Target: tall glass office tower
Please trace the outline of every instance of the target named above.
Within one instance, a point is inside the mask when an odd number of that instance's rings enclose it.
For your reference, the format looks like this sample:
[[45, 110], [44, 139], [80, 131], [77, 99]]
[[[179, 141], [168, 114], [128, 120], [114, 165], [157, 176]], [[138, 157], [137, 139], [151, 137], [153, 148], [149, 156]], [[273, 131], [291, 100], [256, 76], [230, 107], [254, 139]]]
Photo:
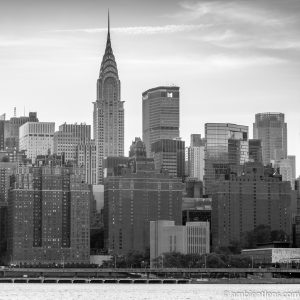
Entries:
[[237, 172], [238, 168], [244, 164], [248, 159], [249, 154], [248, 153], [249, 148], [248, 141], [248, 126], [225, 123], [205, 123], [205, 137], [206, 141], [205, 154], [205, 158], [204, 185], [206, 194], [210, 194], [212, 185], [219, 179], [223, 179], [232, 172]]
[[269, 112], [265, 113], [259, 113], [255, 115], [255, 122], [253, 125], [253, 138], [261, 140], [262, 146], [262, 151], [263, 161], [264, 165], [270, 164], [272, 160], [273, 161], [287, 158], [287, 123], [285, 123], [285, 117], [283, 113], [275, 113]]
[[151, 157], [151, 144], [162, 139], [173, 139], [179, 137], [179, 87], [173, 86], [166, 87], [161, 85], [160, 87], [153, 88], [146, 91], [142, 94], [143, 104], [143, 141], [146, 145], [147, 157]]

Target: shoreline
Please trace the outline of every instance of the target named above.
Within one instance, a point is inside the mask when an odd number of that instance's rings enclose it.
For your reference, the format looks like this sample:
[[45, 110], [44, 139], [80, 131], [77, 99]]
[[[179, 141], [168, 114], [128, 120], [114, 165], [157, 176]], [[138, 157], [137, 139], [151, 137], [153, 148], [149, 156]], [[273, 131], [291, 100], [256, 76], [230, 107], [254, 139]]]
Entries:
[[300, 278], [257, 278], [253, 279], [247, 278], [235, 278], [229, 279], [225, 278], [221, 279], [203, 279], [171, 278], [154, 278], [150, 279], [144, 278], [79, 278], [75, 277], [71, 278], [26, 278], [0, 278], [0, 283], [25, 284], [37, 283], [42, 284], [46, 284], [50, 283], [55, 284], [92, 284], [300, 284]]

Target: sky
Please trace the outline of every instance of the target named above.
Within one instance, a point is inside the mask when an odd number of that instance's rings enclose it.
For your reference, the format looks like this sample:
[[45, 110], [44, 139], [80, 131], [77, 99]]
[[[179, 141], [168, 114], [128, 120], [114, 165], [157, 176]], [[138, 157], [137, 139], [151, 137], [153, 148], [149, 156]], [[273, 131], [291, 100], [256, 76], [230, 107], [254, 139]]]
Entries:
[[250, 139], [252, 135], [255, 113], [266, 112], [284, 112], [288, 128], [288, 155], [296, 155], [297, 169], [296, 176], [300, 174], [300, 0], [198, 0], [193, 1], [175, 0], [96, 0], [14, 0], [6, 1], [0, 0], [0, 115], [5, 112], [8, 119], [13, 116], [14, 106], [18, 116], [26, 114], [30, 111], [36, 111], [40, 121], [55, 121], [57, 130], [62, 123], [85, 122], [92, 125], [93, 102], [96, 98], [96, 83], [106, 42], [107, 26], [107, 11], [110, 10], [112, 48], [115, 55], [121, 82], [121, 100], [125, 101], [125, 156], [136, 135], [142, 137], [142, 91], [161, 85], [176, 85], [180, 87], [180, 134], [188, 147], [191, 133], [199, 133], [204, 135], [204, 123], [225, 122], [249, 126]]

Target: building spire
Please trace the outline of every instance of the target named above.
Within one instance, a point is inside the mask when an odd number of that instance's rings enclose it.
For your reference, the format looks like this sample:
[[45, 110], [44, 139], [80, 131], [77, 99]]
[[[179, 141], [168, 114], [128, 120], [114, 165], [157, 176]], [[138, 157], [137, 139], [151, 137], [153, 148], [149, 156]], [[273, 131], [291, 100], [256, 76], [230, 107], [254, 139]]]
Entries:
[[109, 8], [108, 10], [108, 27], [107, 40], [110, 40], [110, 21]]

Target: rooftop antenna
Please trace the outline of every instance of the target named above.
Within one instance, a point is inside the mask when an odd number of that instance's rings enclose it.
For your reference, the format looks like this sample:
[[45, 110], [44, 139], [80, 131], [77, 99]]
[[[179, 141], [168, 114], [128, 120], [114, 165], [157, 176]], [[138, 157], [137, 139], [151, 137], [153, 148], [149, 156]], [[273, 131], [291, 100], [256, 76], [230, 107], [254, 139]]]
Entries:
[[14, 117], [16, 117], [16, 107], [14, 107]]

